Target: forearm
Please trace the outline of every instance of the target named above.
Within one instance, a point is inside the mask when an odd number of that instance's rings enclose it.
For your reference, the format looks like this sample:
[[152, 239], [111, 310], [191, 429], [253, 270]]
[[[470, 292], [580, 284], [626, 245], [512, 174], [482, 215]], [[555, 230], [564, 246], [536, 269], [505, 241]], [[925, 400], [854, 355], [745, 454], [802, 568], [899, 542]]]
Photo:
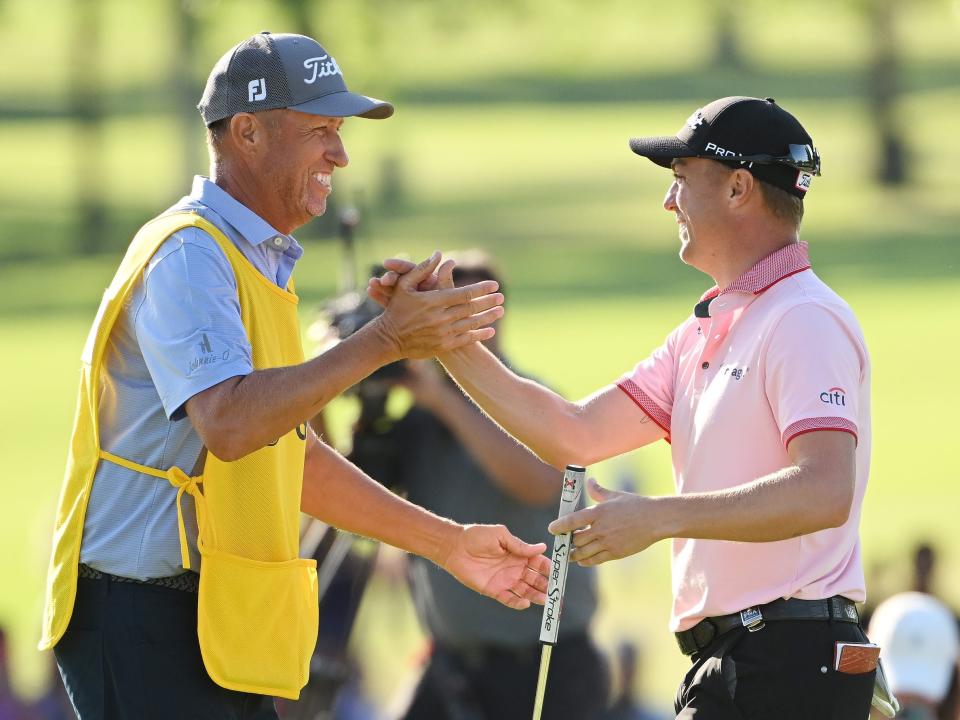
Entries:
[[651, 499], [657, 506], [650, 516], [658, 518], [659, 537], [699, 538], [747, 542], [769, 542], [787, 539], [842, 525], [846, 521], [850, 507], [850, 488], [832, 475], [797, 466], [792, 466], [746, 484], [723, 491], [679, 495]]
[[384, 542], [407, 551], [424, 557], [442, 566], [462, 527], [454, 522], [435, 515], [397, 496], [369, 477], [327, 445], [312, 438], [305, 461], [301, 510], [306, 513], [340, 529]]
[[517, 376], [482, 345], [476, 343], [438, 358], [456, 381], [484, 411], [511, 435], [518, 439], [546, 462], [559, 470], [571, 463], [587, 464], [582, 448], [591, 447], [585, 436], [585, 428], [578, 415], [579, 407], [535, 382]]
[[208, 448], [222, 460], [234, 460], [267, 445], [314, 416], [334, 398], [381, 366], [395, 359], [390, 347], [379, 334], [377, 327], [371, 324], [316, 358], [298, 365], [258, 370], [248, 375], [228, 380], [200, 395], [208, 394], [202, 412], [194, 412], [192, 407], [198, 396], [188, 401], [187, 411]]
[[557, 470], [542, 462], [525, 447], [509, 436], [487, 418], [462, 395], [459, 390], [450, 386], [431, 410], [450, 430], [488, 476], [501, 490], [517, 500], [532, 505], [541, 505], [555, 500], [559, 493], [562, 476]]

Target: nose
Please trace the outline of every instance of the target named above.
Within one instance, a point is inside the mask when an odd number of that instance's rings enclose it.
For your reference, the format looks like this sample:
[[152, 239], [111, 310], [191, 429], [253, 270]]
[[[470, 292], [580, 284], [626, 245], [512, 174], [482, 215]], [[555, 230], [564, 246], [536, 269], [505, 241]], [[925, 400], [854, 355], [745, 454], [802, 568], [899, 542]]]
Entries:
[[673, 212], [677, 210], [676, 197], [678, 188], [678, 184], [675, 180], [669, 187], [663, 202], [663, 206], [665, 210]]
[[348, 165], [349, 159], [342, 138], [337, 134], [327, 148], [325, 154], [326, 158], [337, 167], [342, 168]]

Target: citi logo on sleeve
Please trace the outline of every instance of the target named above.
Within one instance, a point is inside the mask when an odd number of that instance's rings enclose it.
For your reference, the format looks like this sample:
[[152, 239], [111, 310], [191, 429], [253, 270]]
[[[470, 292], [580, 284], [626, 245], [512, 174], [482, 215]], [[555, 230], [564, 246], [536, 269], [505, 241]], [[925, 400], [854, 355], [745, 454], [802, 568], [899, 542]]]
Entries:
[[845, 406], [846, 404], [845, 400], [846, 392], [843, 388], [838, 387], [834, 387], [820, 394], [820, 399], [822, 403], [846, 407]]

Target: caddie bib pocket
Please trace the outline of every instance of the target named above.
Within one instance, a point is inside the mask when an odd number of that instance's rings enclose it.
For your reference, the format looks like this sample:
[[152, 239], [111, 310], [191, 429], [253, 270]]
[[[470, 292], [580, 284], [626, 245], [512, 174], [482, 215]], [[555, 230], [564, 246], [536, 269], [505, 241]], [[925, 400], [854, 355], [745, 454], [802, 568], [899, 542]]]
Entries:
[[308, 678], [309, 660], [316, 644], [318, 625], [318, 596], [315, 560], [299, 558], [283, 562], [263, 562], [205, 548], [201, 542], [202, 567], [199, 587], [198, 636], [205, 667], [213, 680], [221, 686], [241, 691], [297, 699]]

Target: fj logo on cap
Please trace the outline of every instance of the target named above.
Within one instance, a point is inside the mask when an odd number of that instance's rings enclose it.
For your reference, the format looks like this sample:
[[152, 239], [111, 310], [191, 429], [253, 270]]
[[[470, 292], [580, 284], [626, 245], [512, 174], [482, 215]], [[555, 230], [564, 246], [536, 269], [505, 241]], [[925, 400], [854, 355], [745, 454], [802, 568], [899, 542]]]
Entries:
[[799, 171], [795, 186], [799, 190], [806, 193], [810, 188], [814, 174], [804, 171]]
[[335, 60], [329, 55], [322, 56], [309, 58], [304, 61], [303, 65], [308, 71], [312, 71], [312, 75], [304, 79], [305, 84], [313, 84], [317, 79], [334, 75], [343, 75]]
[[248, 99], [250, 102], [261, 101], [266, 98], [266, 91], [265, 78], [262, 78], [253, 80], [248, 83]]

